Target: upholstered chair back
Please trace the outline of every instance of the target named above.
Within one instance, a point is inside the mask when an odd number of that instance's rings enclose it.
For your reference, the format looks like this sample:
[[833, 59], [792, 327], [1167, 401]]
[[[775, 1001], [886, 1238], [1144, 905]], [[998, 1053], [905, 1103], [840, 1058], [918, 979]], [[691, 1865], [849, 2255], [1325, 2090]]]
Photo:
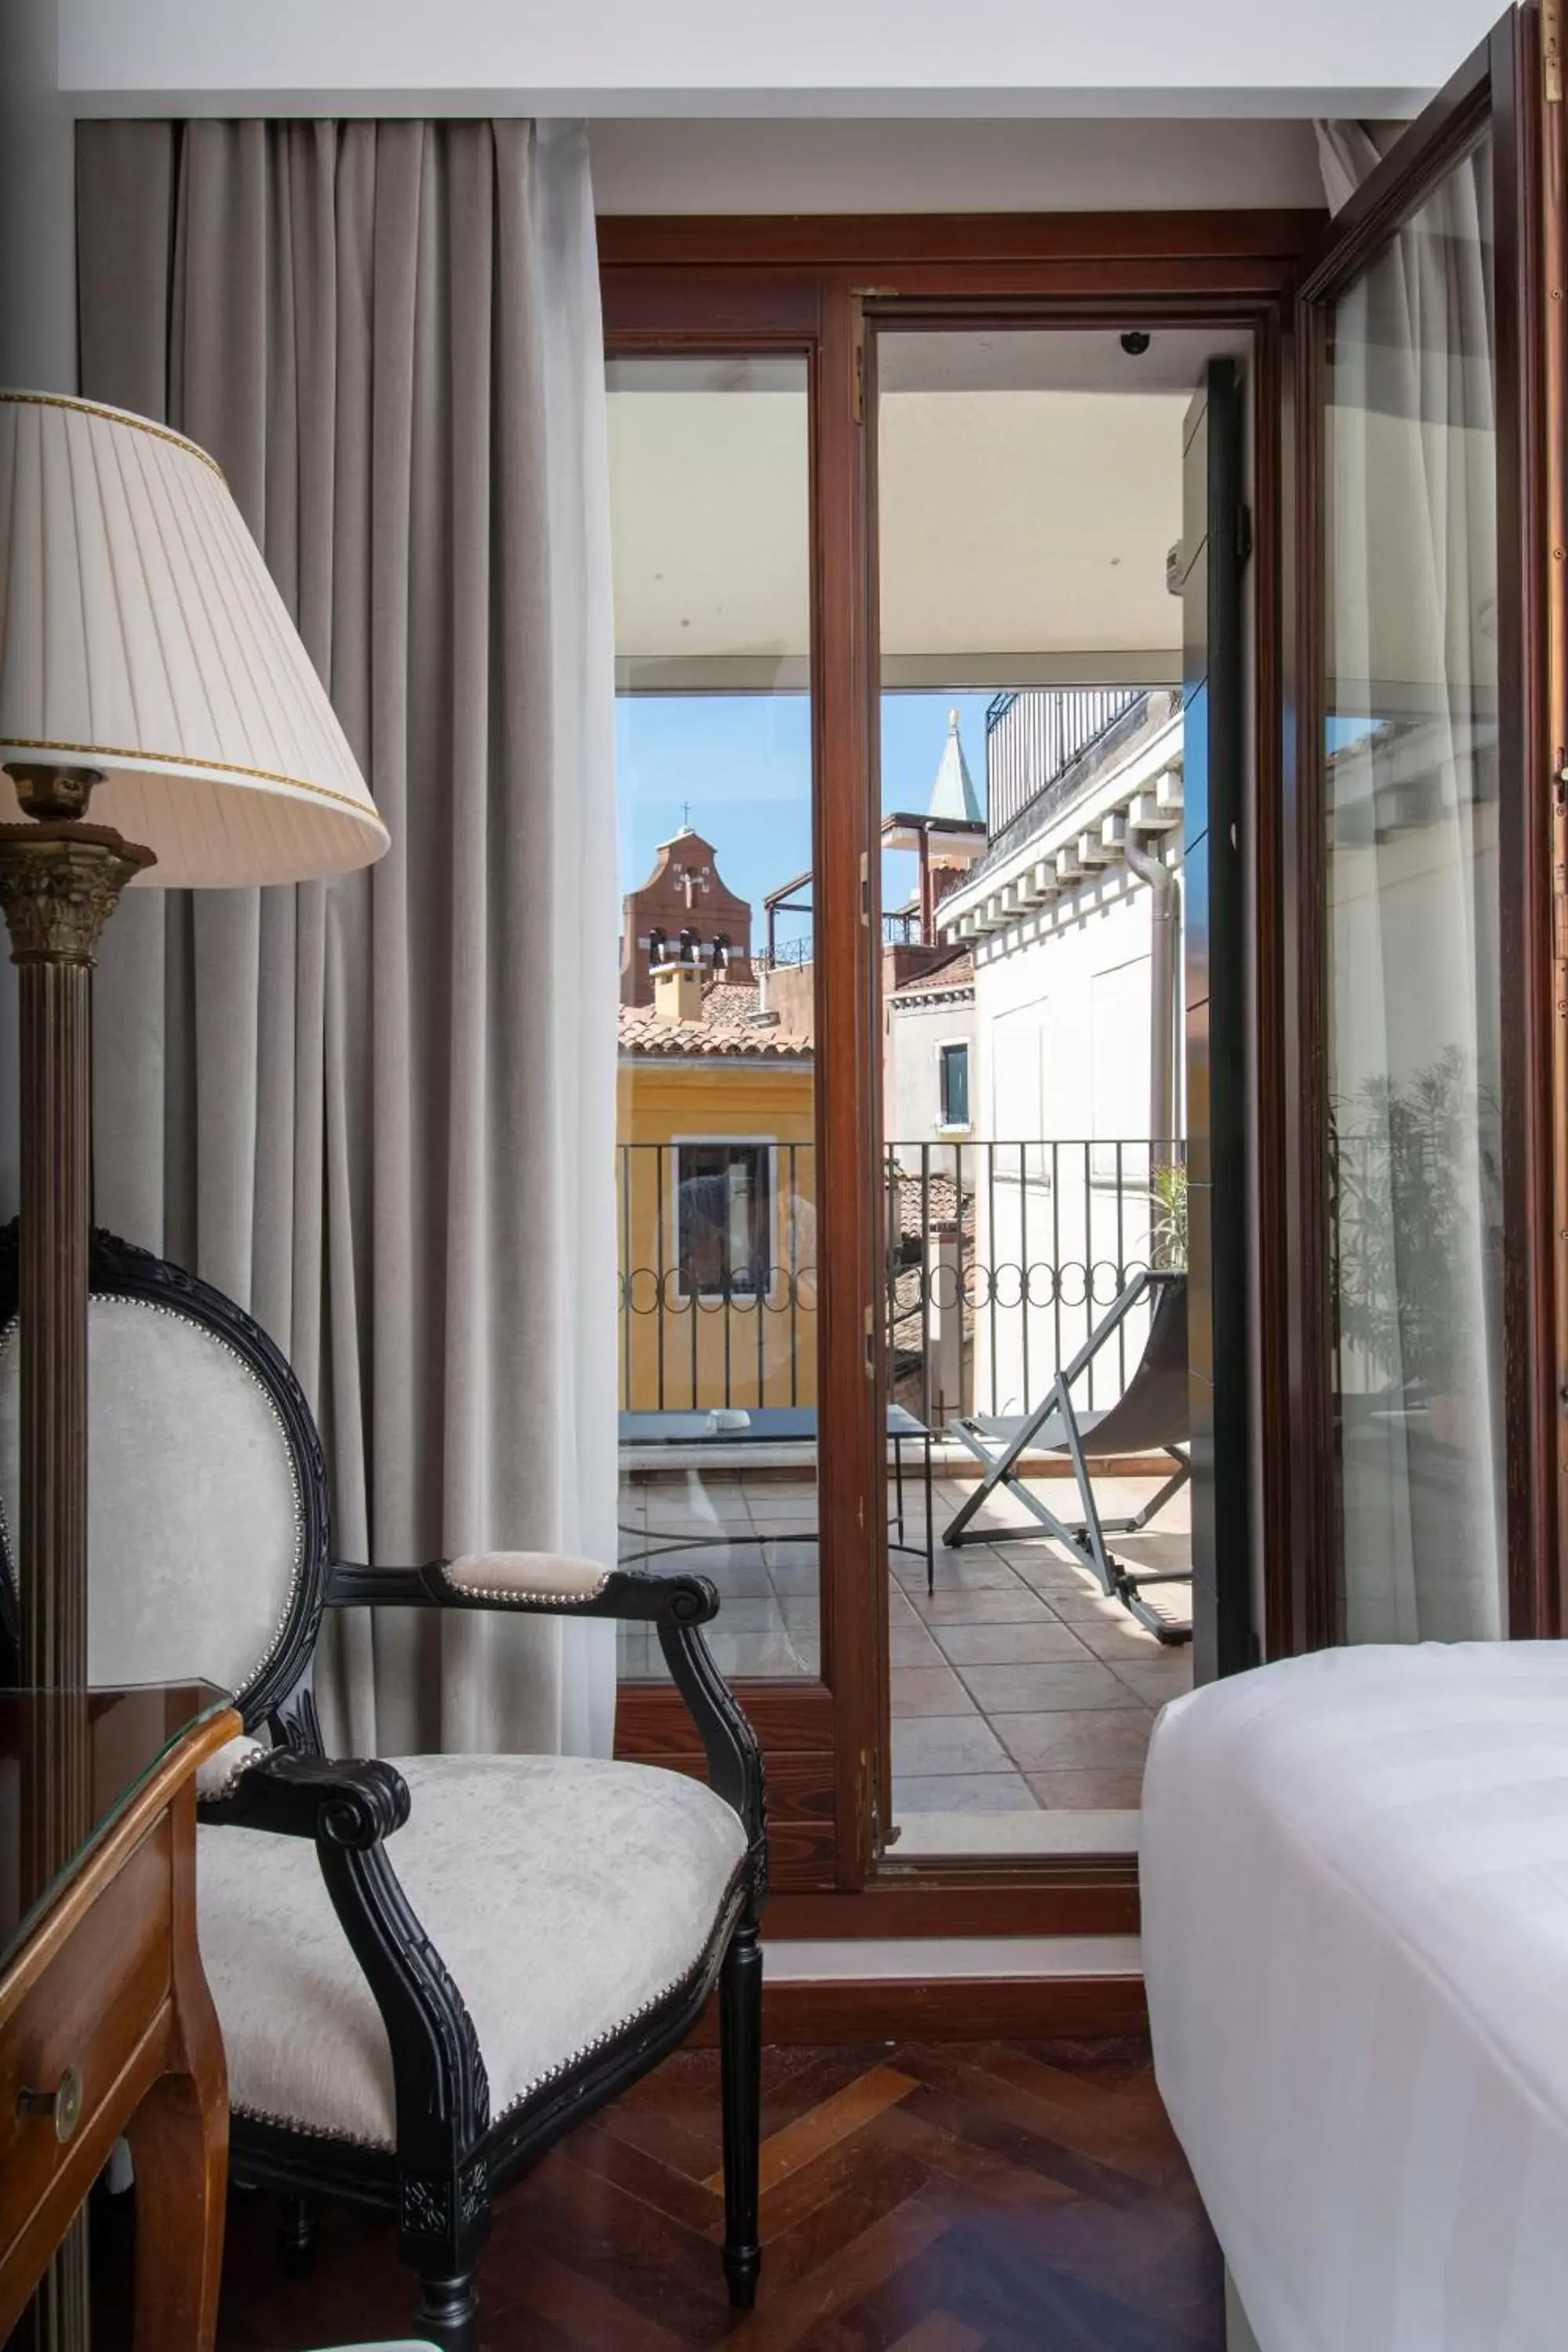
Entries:
[[[278, 1351], [232, 1303], [172, 1268], [100, 1235], [95, 1244], [89, 1320], [89, 1673], [93, 1685], [204, 1679], [245, 1700], [247, 1723], [288, 1689], [306, 1660], [318, 1615], [326, 1531], [319, 1454], [305, 1402]], [[25, 1333], [14, 1310], [0, 1328], [0, 1532], [14, 1588], [18, 1481], [20, 1371]]]

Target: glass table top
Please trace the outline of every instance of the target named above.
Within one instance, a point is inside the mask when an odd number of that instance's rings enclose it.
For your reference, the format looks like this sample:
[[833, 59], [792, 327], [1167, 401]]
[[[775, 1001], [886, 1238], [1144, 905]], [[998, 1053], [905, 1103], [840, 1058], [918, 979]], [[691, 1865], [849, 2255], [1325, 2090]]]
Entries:
[[[114, 1686], [73, 1692], [0, 1691], [0, 1969], [4, 1967], [184, 1735], [233, 1706], [229, 1696], [206, 1684]], [[38, 1790], [49, 1784], [56, 1798], [47, 1815], [35, 1801]], [[68, 1780], [77, 1785], [74, 1801], [63, 1801], [58, 1794]]]

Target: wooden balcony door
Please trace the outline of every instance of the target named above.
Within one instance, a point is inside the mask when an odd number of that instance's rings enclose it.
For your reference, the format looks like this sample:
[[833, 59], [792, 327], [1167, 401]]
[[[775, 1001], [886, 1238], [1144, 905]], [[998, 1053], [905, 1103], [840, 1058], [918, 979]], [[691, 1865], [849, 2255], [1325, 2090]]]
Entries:
[[[795, 667], [773, 675], [806, 712], [812, 821], [807, 852], [761, 895], [777, 904], [768, 1013], [807, 992], [811, 1013], [810, 1113], [815, 1276], [811, 1364], [817, 1415], [814, 1467], [820, 1634], [807, 1671], [737, 1676], [768, 1755], [777, 1933], [1119, 1932], [1136, 1924], [1136, 1865], [1129, 1851], [1067, 1854], [955, 1873], [906, 1866], [889, 1838], [887, 1376], [889, 1266], [881, 1104], [879, 664], [874, 434], [879, 345], [911, 331], [1017, 325], [1121, 332], [1147, 322], [1216, 333], [1257, 361], [1258, 588], [1248, 621], [1259, 681], [1255, 787], [1270, 812], [1279, 797], [1279, 491], [1278, 383], [1289, 301], [1312, 215], [1160, 215], [1029, 221], [602, 221], [605, 338], [613, 369], [679, 362], [717, 398], [723, 388], [804, 380], [807, 499], [803, 637], [772, 653]], [[730, 1307], [752, 1401], [773, 1394], [758, 1368], [749, 1300], [721, 1294], [764, 1250], [753, 1211], [777, 1108], [732, 1120], [686, 1161], [665, 1161], [663, 1207], [632, 1200], [626, 1222], [652, 1238], [654, 1280], [668, 1282], [670, 1328], [695, 1295]], [[619, 1752], [699, 1770], [701, 1761], [673, 1691], [637, 1675], [622, 1681]], [[731, 499], [734, 561], [709, 576], [711, 593], [738, 600], [756, 588], [754, 556], [777, 518]], [[726, 1189], [723, 1216], [698, 1265], [668, 1194], [689, 1181]], [[648, 1154], [637, 1181], [658, 1192], [659, 1150], [684, 1152], [695, 1139], [670, 1113], [660, 1130], [623, 1137]], [[658, 1370], [648, 1331], [623, 1334], [627, 1399], [640, 1410]], [[650, 696], [682, 674], [657, 672], [660, 647], [627, 646]], [[792, 922], [809, 928], [810, 964], [777, 977]], [[690, 1378], [692, 1326], [683, 1321], [665, 1370]], [[705, 1408], [714, 1327], [698, 1336], [698, 1403]], [[700, 920], [659, 924], [661, 957]], [[765, 950], [771, 925], [753, 902], [751, 949]], [[708, 824], [713, 866], [728, 889], [727, 851]], [[1256, 854], [1272, 856], [1279, 831], [1263, 824]], [[715, 520], [693, 511], [692, 541]]]
[[1555, 9], [1508, 15], [1342, 209], [1309, 267], [1298, 303], [1299, 723], [1288, 895], [1300, 919], [1290, 1038], [1296, 1079], [1282, 1164], [1295, 1229], [1289, 1377], [1296, 1444], [1292, 1516], [1269, 1546], [1273, 1646], [1557, 1633], [1563, 1475], [1563, 941], [1564, 647], [1563, 100]]

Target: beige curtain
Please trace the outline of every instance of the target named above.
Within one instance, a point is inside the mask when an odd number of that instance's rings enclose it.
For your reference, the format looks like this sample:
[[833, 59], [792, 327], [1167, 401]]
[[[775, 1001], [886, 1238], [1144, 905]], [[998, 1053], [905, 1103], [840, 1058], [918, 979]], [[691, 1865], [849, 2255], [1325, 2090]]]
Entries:
[[1380, 125], [1375, 134], [1373, 126], [1351, 120], [1319, 120], [1314, 121], [1320, 172], [1330, 214], [1338, 214], [1360, 184], [1374, 170], [1391, 146], [1400, 126]]
[[[1334, 1112], [1340, 1514], [1347, 1637], [1353, 1642], [1494, 1639], [1506, 1631], [1500, 927], [1496, 404], [1491, 148], [1484, 141], [1457, 159], [1334, 304], [1323, 433], [1326, 467], [1328, 1080]], [[1326, 125], [1349, 194], [1380, 159], [1360, 125]]]
[[[601, 344], [585, 142], [578, 125], [242, 122], [82, 124], [78, 193], [82, 391], [185, 430], [220, 461], [332, 697], [393, 835], [390, 855], [368, 874], [268, 892], [132, 892], [109, 930], [96, 992], [96, 1213], [100, 1222], [193, 1267], [246, 1305], [288, 1350], [320, 1414], [332, 1466], [339, 1551], [393, 1563], [497, 1545], [615, 1556], [613, 671]], [[317, 1689], [334, 1742], [386, 1754], [437, 1748], [608, 1748], [615, 1701], [612, 1629], [378, 1611], [330, 1625]]]

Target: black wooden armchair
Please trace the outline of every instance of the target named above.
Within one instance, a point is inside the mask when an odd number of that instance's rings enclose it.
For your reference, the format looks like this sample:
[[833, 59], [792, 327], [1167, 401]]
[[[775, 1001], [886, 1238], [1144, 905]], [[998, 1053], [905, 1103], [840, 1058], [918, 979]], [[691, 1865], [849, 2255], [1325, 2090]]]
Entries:
[[[96, 1684], [204, 1677], [235, 1694], [247, 1731], [202, 1793], [197, 1886], [202, 1948], [228, 2054], [235, 2179], [281, 2191], [296, 2253], [309, 2252], [311, 2200], [342, 2199], [389, 2210], [420, 2284], [420, 2326], [451, 2352], [474, 2352], [476, 2268], [496, 2189], [678, 2044], [720, 1988], [727, 2231], [721, 2255], [733, 2304], [749, 2309], [756, 2292], [764, 1811], [761, 1754], [700, 1632], [720, 1604], [705, 1579], [621, 1571], [543, 1554], [495, 1553], [409, 1568], [366, 1568], [332, 1559], [322, 1448], [307, 1402], [281, 1352], [231, 1301], [177, 1268], [100, 1232], [93, 1240], [90, 1330], [90, 1674]], [[367, 1604], [561, 1612], [650, 1622], [702, 1738], [710, 1785], [677, 1772], [575, 1758], [503, 1756], [343, 1761], [324, 1756], [310, 1675], [323, 1609]], [[0, 1232], [0, 1509], [16, 1494], [18, 1370], [16, 1227]], [[0, 1519], [0, 1604], [15, 1633], [15, 1573], [9, 1519]]]

